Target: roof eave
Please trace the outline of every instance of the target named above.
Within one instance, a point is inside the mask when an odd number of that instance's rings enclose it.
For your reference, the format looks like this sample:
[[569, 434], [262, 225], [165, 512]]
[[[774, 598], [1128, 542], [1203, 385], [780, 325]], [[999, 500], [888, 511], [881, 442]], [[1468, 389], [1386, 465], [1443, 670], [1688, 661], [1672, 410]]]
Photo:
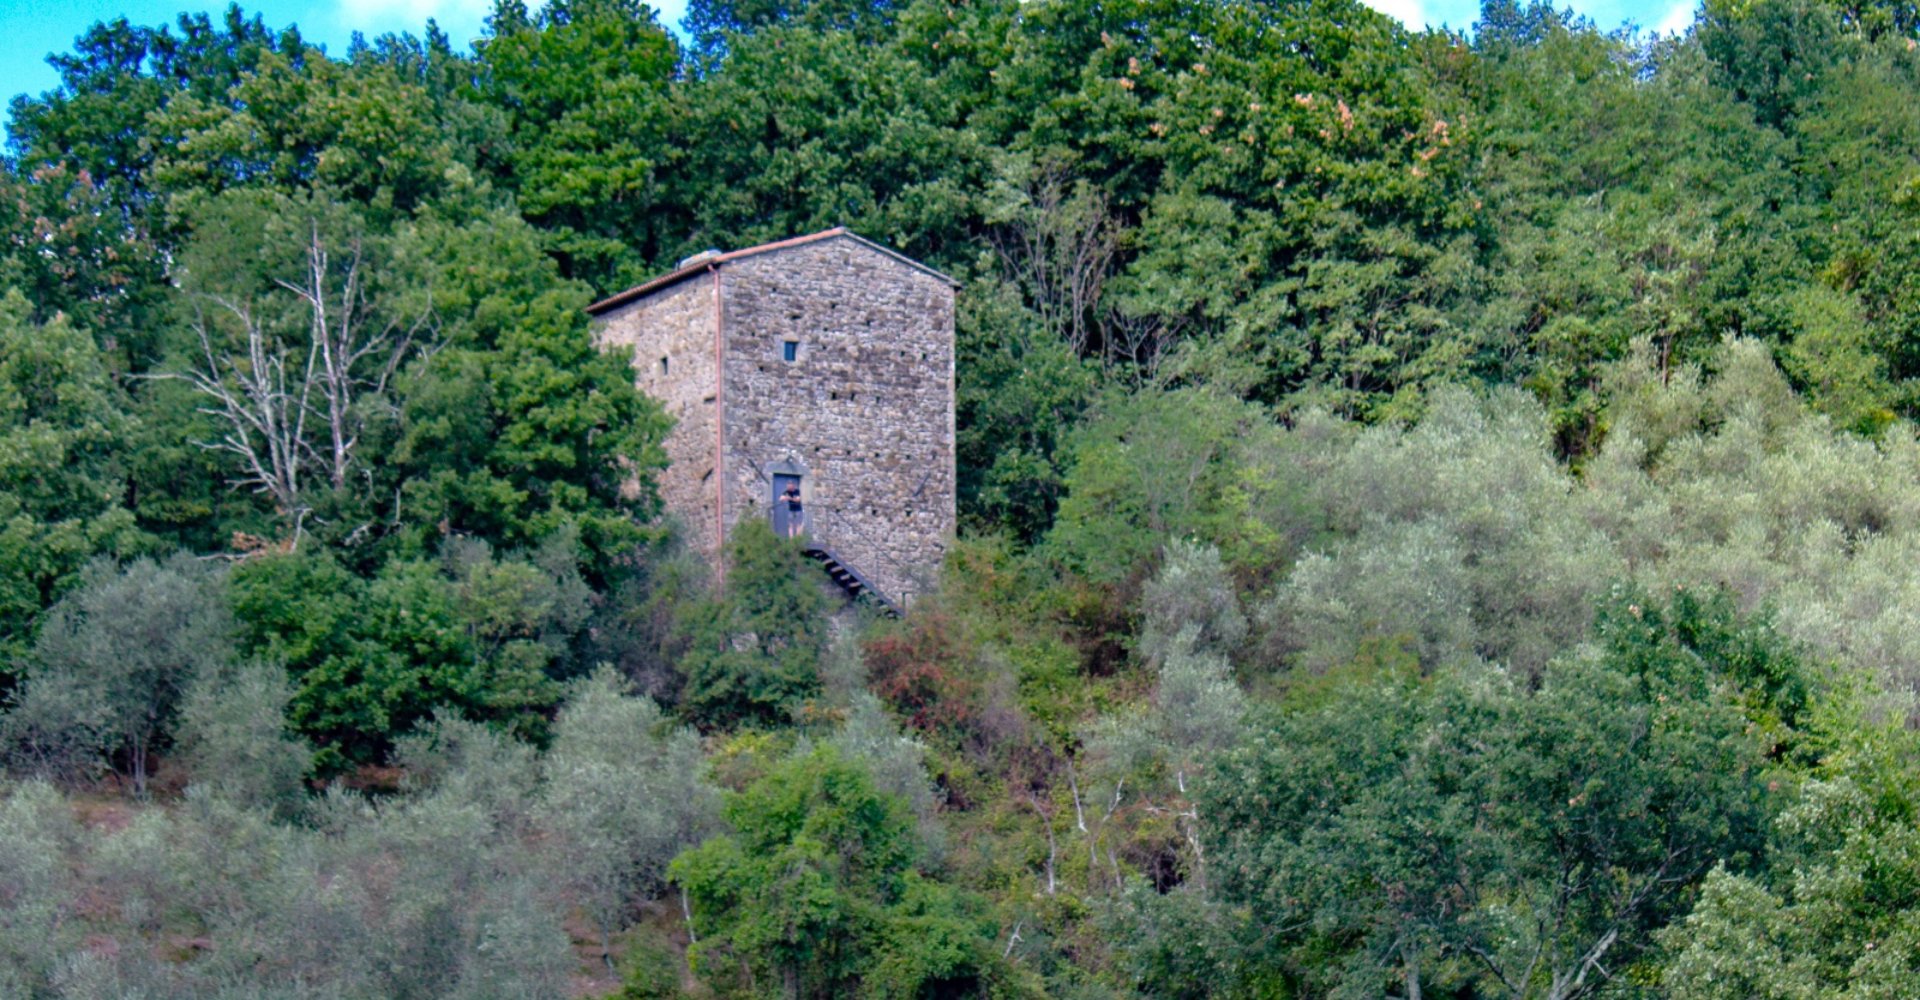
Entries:
[[715, 269], [719, 262], [717, 258], [710, 258], [673, 271], [588, 305], [585, 311], [592, 316], [598, 316], [630, 303], [686, 279]]
[[671, 286], [696, 275], [712, 271], [732, 260], [835, 238], [846, 237], [940, 281], [957, 290], [962, 285], [949, 275], [842, 227], [835, 227], [820, 232], [733, 251], [695, 261], [629, 289], [590, 304], [585, 310], [592, 316], [599, 316]]

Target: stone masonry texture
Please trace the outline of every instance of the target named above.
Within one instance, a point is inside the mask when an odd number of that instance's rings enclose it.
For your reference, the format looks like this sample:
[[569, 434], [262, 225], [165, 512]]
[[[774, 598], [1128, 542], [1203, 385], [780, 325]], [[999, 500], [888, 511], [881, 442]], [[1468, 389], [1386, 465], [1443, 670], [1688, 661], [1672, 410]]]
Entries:
[[665, 510], [680, 519], [691, 545], [703, 550], [713, 550], [716, 536], [717, 393], [713, 275], [704, 275], [679, 283], [600, 318], [595, 335], [602, 347], [632, 347], [637, 388], [659, 402], [676, 423], [664, 444], [670, 464], [658, 481]]
[[[717, 555], [725, 532], [742, 518], [771, 516], [774, 473], [800, 474], [810, 538], [831, 549], [887, 596], [905, 605], [927, 589], [955, 531], [953, 285], [946, 279], [842, 231], [727, 255], [705, 268], [694, 265], [629, 301], [599, 311], [595, 324], [602, 345], [632, 347], [637, 386], [662, 403], [677, 422], [666, 444], [671, 465], [659, 484], [667, 509], [680, 519], [692, 544]], [[789, 342], [797, 357], [785, 361]]]

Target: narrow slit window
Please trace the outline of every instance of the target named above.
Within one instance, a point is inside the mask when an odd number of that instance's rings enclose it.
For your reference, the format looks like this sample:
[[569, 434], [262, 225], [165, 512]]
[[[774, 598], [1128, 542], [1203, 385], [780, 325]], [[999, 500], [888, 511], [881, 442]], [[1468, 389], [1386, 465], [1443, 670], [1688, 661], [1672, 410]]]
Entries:
[[660, 375], [664, 376], [668, 375], [670, 370], [670, 362], [668, 357], [662, 356], [659, 360], [658, 366]]
[[785, 362], [793, 362], [797, 361], [799, 345], [798, 341], [794, 340], [785, 340], [782, 345], [782, 357]]

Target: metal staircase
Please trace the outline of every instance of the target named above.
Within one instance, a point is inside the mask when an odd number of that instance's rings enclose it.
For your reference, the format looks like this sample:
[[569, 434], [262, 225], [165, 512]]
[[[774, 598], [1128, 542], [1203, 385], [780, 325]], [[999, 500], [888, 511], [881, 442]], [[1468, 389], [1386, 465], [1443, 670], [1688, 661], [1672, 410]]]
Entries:
[[868, 600], [878, 607], [880, 613], [893, 618], [900, 618], [903, 612], [900, 606], [877, 588], [856, 569], [844, 561], [832, 550], [817, 542], [809, 541], [802, 548], [803, 554], [819, 562], [833, 581], [854, 601]]

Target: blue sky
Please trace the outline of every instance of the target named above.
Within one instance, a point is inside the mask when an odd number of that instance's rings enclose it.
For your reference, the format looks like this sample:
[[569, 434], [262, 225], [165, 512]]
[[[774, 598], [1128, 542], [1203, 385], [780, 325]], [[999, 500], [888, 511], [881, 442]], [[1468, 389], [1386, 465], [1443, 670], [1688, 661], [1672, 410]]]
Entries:
[[[0, 0], [0, 120], [5, 118], [4, 106], [18, 93], [41, 93], [57, 84], [57, 74], [44, 62], [48, 53], [70, 50], [74, 38], [94, 23], [123, 16], [135, 24], [171, 23], [181, 11], [207, 11], [217, 19], [227, 6], [227, 0]], [[458, 45], [479, 36], [493, 0], [241, 0], [247, 13], [259, 12], [271, 27], [298, 24], [304, 37], [336, 54], [344, 51], [355, 29], [371, 37], [388, 32], [422, 33], [426, 21], [433, 17]], [[686, 0], [650, 0], [666, 24], [675, 27], [684, 14]]]
[[[69, 50], [74, 38], [95, 22], [122, 16], [137, 24], [167, 23], [181, 10], [224, 11], [224, 3], [200, 3], [193, 0], [0, 0], [0, 106], [17, 93], [38, 93], [54, 86], [57, 77], [44, 61], [48, 53]], [[458, 44], [478, 36], [492, 0], [254, 0], [243, 5], [249, 11], [259, 11], [271, 25], [298, 24], [307, 38], [336, 53], [343, 51], [355, 29], [372, 36], [391, 31], [420, 33], [428, 18], [434, 18]], [[1644, 29], [1682, 31], [1691, 20], [1696, 0], [1576, 0], [1573, 7], [1608, 29], [1630, 20]], [[1372, 6], [1413, 25], [1469, 26], [1477, 15], [1479, 0], [1364, 0]], [[657, 0], [664, 22], [675, 26], [683, 15], [685, 0]]]
[[[1691, 24], [1698, 5], [1697, 0], [1575, 0], [1569, 5], [1604, 29], [1612, 29], [1630, 21], [1642, 29], [1666, 34], [1683, 31]], [[1460, 28], [1469, 26], [1478, 16], [1479, 0], [1361, 0], [1370, 6], [1412, 25], [1448, 26]]]

